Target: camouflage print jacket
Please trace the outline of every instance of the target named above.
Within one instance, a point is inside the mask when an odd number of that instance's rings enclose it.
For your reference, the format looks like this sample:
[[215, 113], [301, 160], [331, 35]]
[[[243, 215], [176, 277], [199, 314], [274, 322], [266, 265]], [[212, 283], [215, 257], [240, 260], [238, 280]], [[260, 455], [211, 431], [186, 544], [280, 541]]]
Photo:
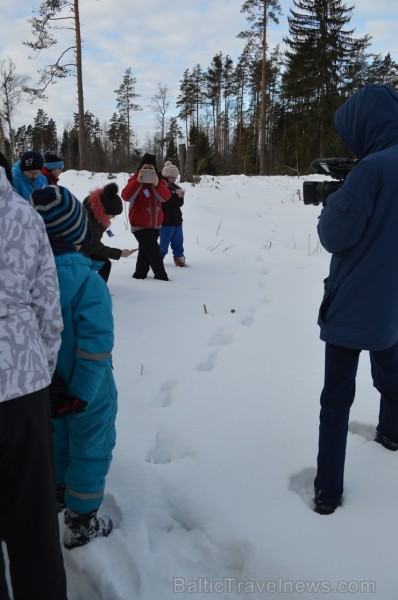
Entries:
[[49, 385], [54, 370], [63, 327], [59, 296], [59, 290], [55, 263], [42, 218], [35, 211], [24, 199], [14, 192], [6, 176], [4, 168], [0, 166], [0, 364], [0, 402], [9, 400], [35, 392]]

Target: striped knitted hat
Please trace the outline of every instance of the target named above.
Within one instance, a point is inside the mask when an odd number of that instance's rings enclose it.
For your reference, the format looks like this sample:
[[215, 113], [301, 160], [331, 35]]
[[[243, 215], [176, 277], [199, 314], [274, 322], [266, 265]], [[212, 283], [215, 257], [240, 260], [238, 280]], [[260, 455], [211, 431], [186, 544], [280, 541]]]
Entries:
[[91, 239], [91, 231], [89, 228], [85, 210], [79, 200], [76, 199], [66, 187], [52, 185], [33, 191], [29, 199], [30, 203], [43, 218], [50, 241], [55, 238], [68, 242], [76, 246], [86, 245]]

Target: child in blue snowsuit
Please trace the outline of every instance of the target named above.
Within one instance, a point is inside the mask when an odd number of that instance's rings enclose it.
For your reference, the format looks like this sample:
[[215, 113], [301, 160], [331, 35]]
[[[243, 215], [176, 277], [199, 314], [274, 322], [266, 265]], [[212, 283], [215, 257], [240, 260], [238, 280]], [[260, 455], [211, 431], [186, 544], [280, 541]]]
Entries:
[[47, 179], [41, 172], [44, 162], [42, 155], [40, 153], [33, 151], [29, 151], [22, 154], [21, 158], [13, 165], [12, 169], [13, 187], [16, 192], [26, 200], [29, 200], [30, 194], [35, 190], [40, 189], [48, 185]]
[[58, 507], [60, 511], [66, 508], [64, 546], [68, 549], [83, 545], [96, 537], [108, 535], [112, 529], [112, 522], [109, 516], [97, 517], [97, 511], [103, 500], [105, 480], [110, 464], [116, 437], [115, 422], [117, 407], [117, 392], [113, 376], [111, 355], [114, 339], [114, 332], [111, 299], [107, 285], [94, 269], [92, 261], [75, 249], [89, 242], [91, 236], [85, 211], [81, 204], [67, 189], [60, 186], [49, 186], [31, 193], [30, 202], [43, 218], [55, 257], [59, 283], [64, 327], [52, 388], [52, 400]]

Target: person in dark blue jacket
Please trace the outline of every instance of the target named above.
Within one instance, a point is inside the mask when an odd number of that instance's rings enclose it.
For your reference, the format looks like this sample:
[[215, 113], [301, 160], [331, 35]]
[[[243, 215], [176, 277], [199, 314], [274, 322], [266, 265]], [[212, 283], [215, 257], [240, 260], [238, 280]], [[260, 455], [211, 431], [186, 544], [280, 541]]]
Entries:
[[111, 461], [116, 438], [115, 423], [117, 408], [117, 391], [113, 375], [111, 355], [114, 341], [114, 330], [111, 299], [107, 285], [96, 271], [91, 260], [76, 250], [90, 241], [91, 235], [85, 210], [80, 202], [63, 186], [48, 186], [31, 194], [30, 203], [43, 218], [55, 259], [60, 291], [61, 305], [64, 328], [54, 376], [50, 391], [52, 403], [58, 511], [66, 508], [64, 518], [66, 526], [63, 543], [68, 550], [86, 544], [95, 538], [108, 536], [112, 529], [112, 519], [106, 515], [99, 517], [97, 512], [103, 500], [105, 480]]
[[373, 384], [380, 393], [380, 408], [375, 440], [389, 450], [398, 450], [398, 92], [388, 85], [369, 85], [352, 96], [335, 113], [335, 126], [341, 138], [353, 152], [358, 160], [341, 187], [327, 198], [327, 203], [320, 216], [318, 231], [322, 245], [332, 254], [329, 275], [325, 281], [325, 291], [319, 314], [320, 337], [325, 343], [325, 379], [320, 401], [319, 447], [315, 483], [314, 510], [321, 514], [331, 514], [342, 503], [344, 468], [349, 415], [355, 394], [355, 381], [361, 349], [369, 351]]

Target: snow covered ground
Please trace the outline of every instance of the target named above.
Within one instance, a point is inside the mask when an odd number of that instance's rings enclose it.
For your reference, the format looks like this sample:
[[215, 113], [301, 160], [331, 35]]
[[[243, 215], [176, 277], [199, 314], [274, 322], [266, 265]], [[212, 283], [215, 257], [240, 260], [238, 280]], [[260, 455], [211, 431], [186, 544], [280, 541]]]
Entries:
[[[261, 600], [267, 596], [287, 600], [298, 595], [301, 599], [354, 597], [397, 600], [395, 545], [397, 534], [398, 457], [372, 441], [378, 414], [378, 394], [372, 386], [367, 352], [361, 355], [356, 398], [351, 415], [346, 464], [344, 506], [328, 517], [312, 512], [312, 495], [317, 451], [319, 400], [323, 379], [323, 350], [316, 322], [330, 257], [320, 245], [316, 230], [319, 207], [305, 206], [301, 200], [303, 178], [230, 176], [218, 178], [204, 177], [196, 187], [185, 183], [184, 232], [188, 268], [175, 268], [170, 252], [164, 261], [170, 282], [132, 279], [136, 255], [113, 262], [109, 285], [113, 298], [116, 338], [114, 353], [115, 376], [119, 392], [118, 436], [102, 511], [111, 515], [116, 526], [109, 538], [96, 540], [82, 548], [64, 552], [70, 600], [188, 600], [196, 598]], [[89, 191], [108, 182], [107, 174], [67, 171], [59, 180], [82, 201]], [[114, 220], [109, 245], [125, 248], [138, 247], [127, 225], [126, 213]], [[120, 173], [116, 180], [122, 190], [129, 175]]]

